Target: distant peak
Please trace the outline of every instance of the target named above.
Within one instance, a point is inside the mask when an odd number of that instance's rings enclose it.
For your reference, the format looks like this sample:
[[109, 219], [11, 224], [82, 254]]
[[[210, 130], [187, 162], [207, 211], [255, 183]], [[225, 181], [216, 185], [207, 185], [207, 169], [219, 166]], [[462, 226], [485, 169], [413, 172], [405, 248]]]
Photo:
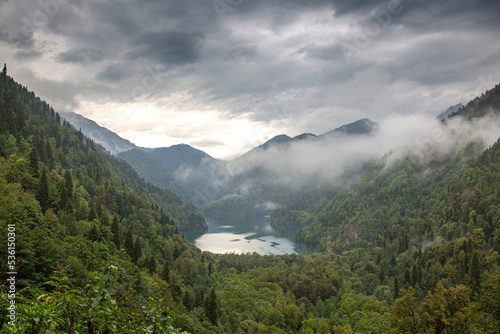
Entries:
[[440, 114], [436, 117], [437, 119], [442, 121], [446, 119], [449, 116], [455, 113], [461, 108], [463, 107], [462, 103], [459, 103], [453, 106], [450, 106], [447, 110]]
[[325, 136], [342, 134], [351, 135], [364, 135], [372, 133], [378, 129], [378, 123], [375, 122], [367, 118], [364, 118], [348, 124], [346, 124], [341, 126], [335, 129], [324, 134]]

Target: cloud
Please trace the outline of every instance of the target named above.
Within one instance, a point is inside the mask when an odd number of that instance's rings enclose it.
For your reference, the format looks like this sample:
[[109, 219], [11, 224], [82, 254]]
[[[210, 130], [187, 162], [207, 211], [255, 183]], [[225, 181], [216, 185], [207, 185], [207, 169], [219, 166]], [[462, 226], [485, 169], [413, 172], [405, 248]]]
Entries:
[[[101, 109], [81, 109], [90, 104], [90, 97], [116, 106], [115, 117], [126, 117], [124, 112], [130, 104], [143, 103], [145, 110], [164, 110], [148, 114], [156, 120], [144, 126], [144, 132], [129, 140], [143, 140], [145, 132], [150, 131], [148, 147], [161, 142], [166, 133], [157, 131], [159, 124], [168, 127], [170, 111], [190, 115], [201, 115], [215, 111], [224, 128], [219, 127], [210, 134], [185, 131], [178, 142], [207, 143], [224, 142], [229, 144], [204, 146], [218, 154], [231, 155], [238, 149], [249, 148], [256, 143], [255, 132], [248, 132], [248, 138], [233, 140], [243, 117], [268, 136], [281, 133], [295, 135], [304, 132], [322, 133], [337, 125], [367, 117], [378, 120], [388, 115], [423, 112], [434, 115], [459, 102], [464, 102], [475, 94], [479, 78], [492, 76], [492, 84], [500, 81], [500, 48], [496, 44], [500, 23], [500, 5], [498, 1], [460, 0], [454, 1], [362, 0], [287, 0], [265, 1], [260, 0], [218, 1], [180, 0], [163, 1], [151, 0], [69, 1], [53, 0], [30, 3], [19, 1], [0, 2], [0, 58], [9, 64], [9, 73], [34, 90], [41, 82], [60, 83], [66, 96], [61, 96], [57, 83], [42, 87], [44, 96], [60, 102], [48, 101], [100, 119], [106, 118]], [[347, 57], [342, 47], [347, 44], [354, 46], [352, 57]], [[131, 133], [126, 125], [113, 129], [123, 135]], [[24, 70], [37, 74], [32, 76], [18, 76]], [[206, 118], [193, 116], [190, 122], [197, 123]]]
[[127, 53], [127, 55], [130, 59], [147, 58], [151, 60], [159, 62], [165, 65], [179, 65], [193, 63], [197, 61], [200, 57], [200, 52], [203, 45], [204, 35], [200, 32], [193, 32], [189, 33], [181, 31], [166, 31], [164, 32], [147, 32], [137, 39], [133, 46], [134, 50]]
[[22, 60], [30, 60], [37, 59], [41, 57], [43, 53], [41, 50], [33, 49], [29, 49], [31, 50], [21, 50], [16, 52], [15, 55], [16, 58]]
[[76, 48], [60, 53], [56, 57], [56, 61], [63, 63], [83, 63], [85, 64], [93, 62], [97, 62], [103, 60], [105, 57], [104, 53], [100, 50], [90, 47], [82, 47], [80, 48]]

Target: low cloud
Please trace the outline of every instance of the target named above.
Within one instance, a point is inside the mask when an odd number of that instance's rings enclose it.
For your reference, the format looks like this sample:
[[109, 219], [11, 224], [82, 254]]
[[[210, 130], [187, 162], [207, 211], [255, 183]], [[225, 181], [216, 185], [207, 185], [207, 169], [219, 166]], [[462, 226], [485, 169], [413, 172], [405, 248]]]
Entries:
[[83, 47], [79, 48], [76, 48], [60, 53], [56, 56], [56, 61], [63, 63], [87, 63], [102, 61], [105, 57], [104, 53], [100, 50], [95, 48], [89, 47]]

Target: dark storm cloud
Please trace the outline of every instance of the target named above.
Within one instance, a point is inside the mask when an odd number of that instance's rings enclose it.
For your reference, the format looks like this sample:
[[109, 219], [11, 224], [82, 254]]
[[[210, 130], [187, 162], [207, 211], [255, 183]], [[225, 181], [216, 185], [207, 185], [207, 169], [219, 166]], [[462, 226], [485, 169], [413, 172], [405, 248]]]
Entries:
[[165, 65], [178, 65], [196, 62], [200, 57], [200, 52], [203, 45], [204, 35], [200, 32], [193, 32], [189, 33], [181, 31], [167, 31], [163, 32], [145, 32], [140, 38], [136, 40], [133, 46], [134, 50], [129, 52], [127, 56], [131, 59], [145, 58], [159, 62]]
[[56, 61], [63, 63], [86, 63], [95, 62], [103, 60], [105, 56], [102, 51], [91, 47], [82, 47], [73, 49], [60, 53], [56, 56]]
[[[0, 58], [21, 68], [25, 66], [38, 75], [26, 79], [36, 81], [36, 87], [41, 87], [47, 99], [57, 101], [64, 107], [77, 107], [85, 95], [77, 95], [82, 87], [62, 91], [60, 87], [73, 87], [75, 79], [85, 81], [94, 99], [103, 98], [121, 105], [132, 101], [183, 111], [215, 110], [226, 120], [240, 117], [265, 125], [272, 124], [298, 131], [320, 133], [331, 129], [321, 127], [367, 117], [377, 121], [387, 113], [410, 112], [416, 109], [431, 112], [429, 106], [439, 109], [462, 101], [459, 91], [475, 85], [478, 77], [493, 75], [493, 81], [500, 81], [496, 76], [500, 67], [500, 49], [497, 45], [500, 28], [500, 1], [480, 0], [207, 0], [101, 0], [72, 1], [66, 0], [8, 1], [0, 0]], [[58, 69], [57, 82], [50, 81], [54, 69]], [[346, 54], [345, 45], [351, 46], [352, 55]], [[444, 105], [435, 107], [436, 100]]]

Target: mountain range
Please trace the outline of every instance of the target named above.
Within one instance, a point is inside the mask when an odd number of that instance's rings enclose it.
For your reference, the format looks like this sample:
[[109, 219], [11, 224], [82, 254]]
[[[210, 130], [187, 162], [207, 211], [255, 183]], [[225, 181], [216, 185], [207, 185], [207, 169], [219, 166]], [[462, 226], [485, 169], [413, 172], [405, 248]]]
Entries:
[[[339, 127], [320, 135], [306, 133], [293, 137], [283, 134], [274, 137], [237, 158], [229, 161], [215, 159], [204, 152], [185, 144], [176, 145], [169, 147], [150, 149], [134, 147], [126, 151], [132, 144], [107, 130], [100, 137], [95, 133], [102, 129], [93, 122], [80, 122], [82, 132], [93, 134], [94, 138], [110, 138], [111, 142], [102, 142], [102, 146], [115, 148], [116, 156], [130, 164], [141, 177], [157, 186], [171, 190], [180, 196], [183, 201], [192, 203], [203, 211], [206, 216], [222, 219], [241, 219], [256, 216], [270, 215], [274, 210], [291, 203], [296, 197], [321, 185], [322, 189], [328, 193], [337, 192], [361, 174], [365, 167], [380, 157], [374, 153], [348, 147], [354, 142], [358, 142], [360, 147], [367, 146], [379, 129], [379, 124], [365, 118]], [[304, 222], [295, 221], [296, 226], [301, 226]], [[118, 147], [125, 151], [117, 152]], [[89, 123], [90, 129], [84, 126]]]
[[[213, 196], [227, 185], [233, 185], [225, 199], [244, 200], [253, 211], [259, 186], [268, 191], [291, 188], [300, 175], [328, 179], [289, 203], [278, 215], [293, 213], [277, 224], [305, 216], [297, 238], [320, 247], [321, 252], [308, 256], [293, 254], [266, 256], [256, 254], [214, 254], [200, 250], [183, 237], [176, 225], [196, 227], [205, 221], [192, 205], [183, 203], [175, 194], [145, 182], [127, 163], [108, 153], [55, 112], [49, 105], [12, 79], [4, 69], [0, 75], [0, 244], [0, 259], [9, 271], [0, 271], [0, 282], [16, 282], [2, 285], [0, 299], [0, 332], [49, 332], [138, 333], [310, 333], [497, 333], [500, 326], [500, 131], [500, 84], [441, 122], [434, 121], [424, 144], [411, 138], [408, 144], [391, 150], [365, 167], [355, 157], [379, 146], [385, 151], [380, 134], [388, 131], [385, 124], [373, 134], [337, 138], [333, 141], [297, 140], [262, 149], [228, 163], [204, 158], [193, 163], [185, 172], [208, 170], [216, 182], [208, 184], [205, 196]], [[403, 123], [390, 123], [389, 131], [398, 130]], [[411, 133], [396, 132], [399, 143]], [[354, 166], [362, 166], [359, 176], [348, 175], [350, 171], [358, 174]], [[429, 127], [429, 123], [418, 123], [416, 128]], [[193, 180], [193, 174], [186, 173], [185, 180]], [[14, 313], [17, 319], [13, 325], [9, 321]]]

